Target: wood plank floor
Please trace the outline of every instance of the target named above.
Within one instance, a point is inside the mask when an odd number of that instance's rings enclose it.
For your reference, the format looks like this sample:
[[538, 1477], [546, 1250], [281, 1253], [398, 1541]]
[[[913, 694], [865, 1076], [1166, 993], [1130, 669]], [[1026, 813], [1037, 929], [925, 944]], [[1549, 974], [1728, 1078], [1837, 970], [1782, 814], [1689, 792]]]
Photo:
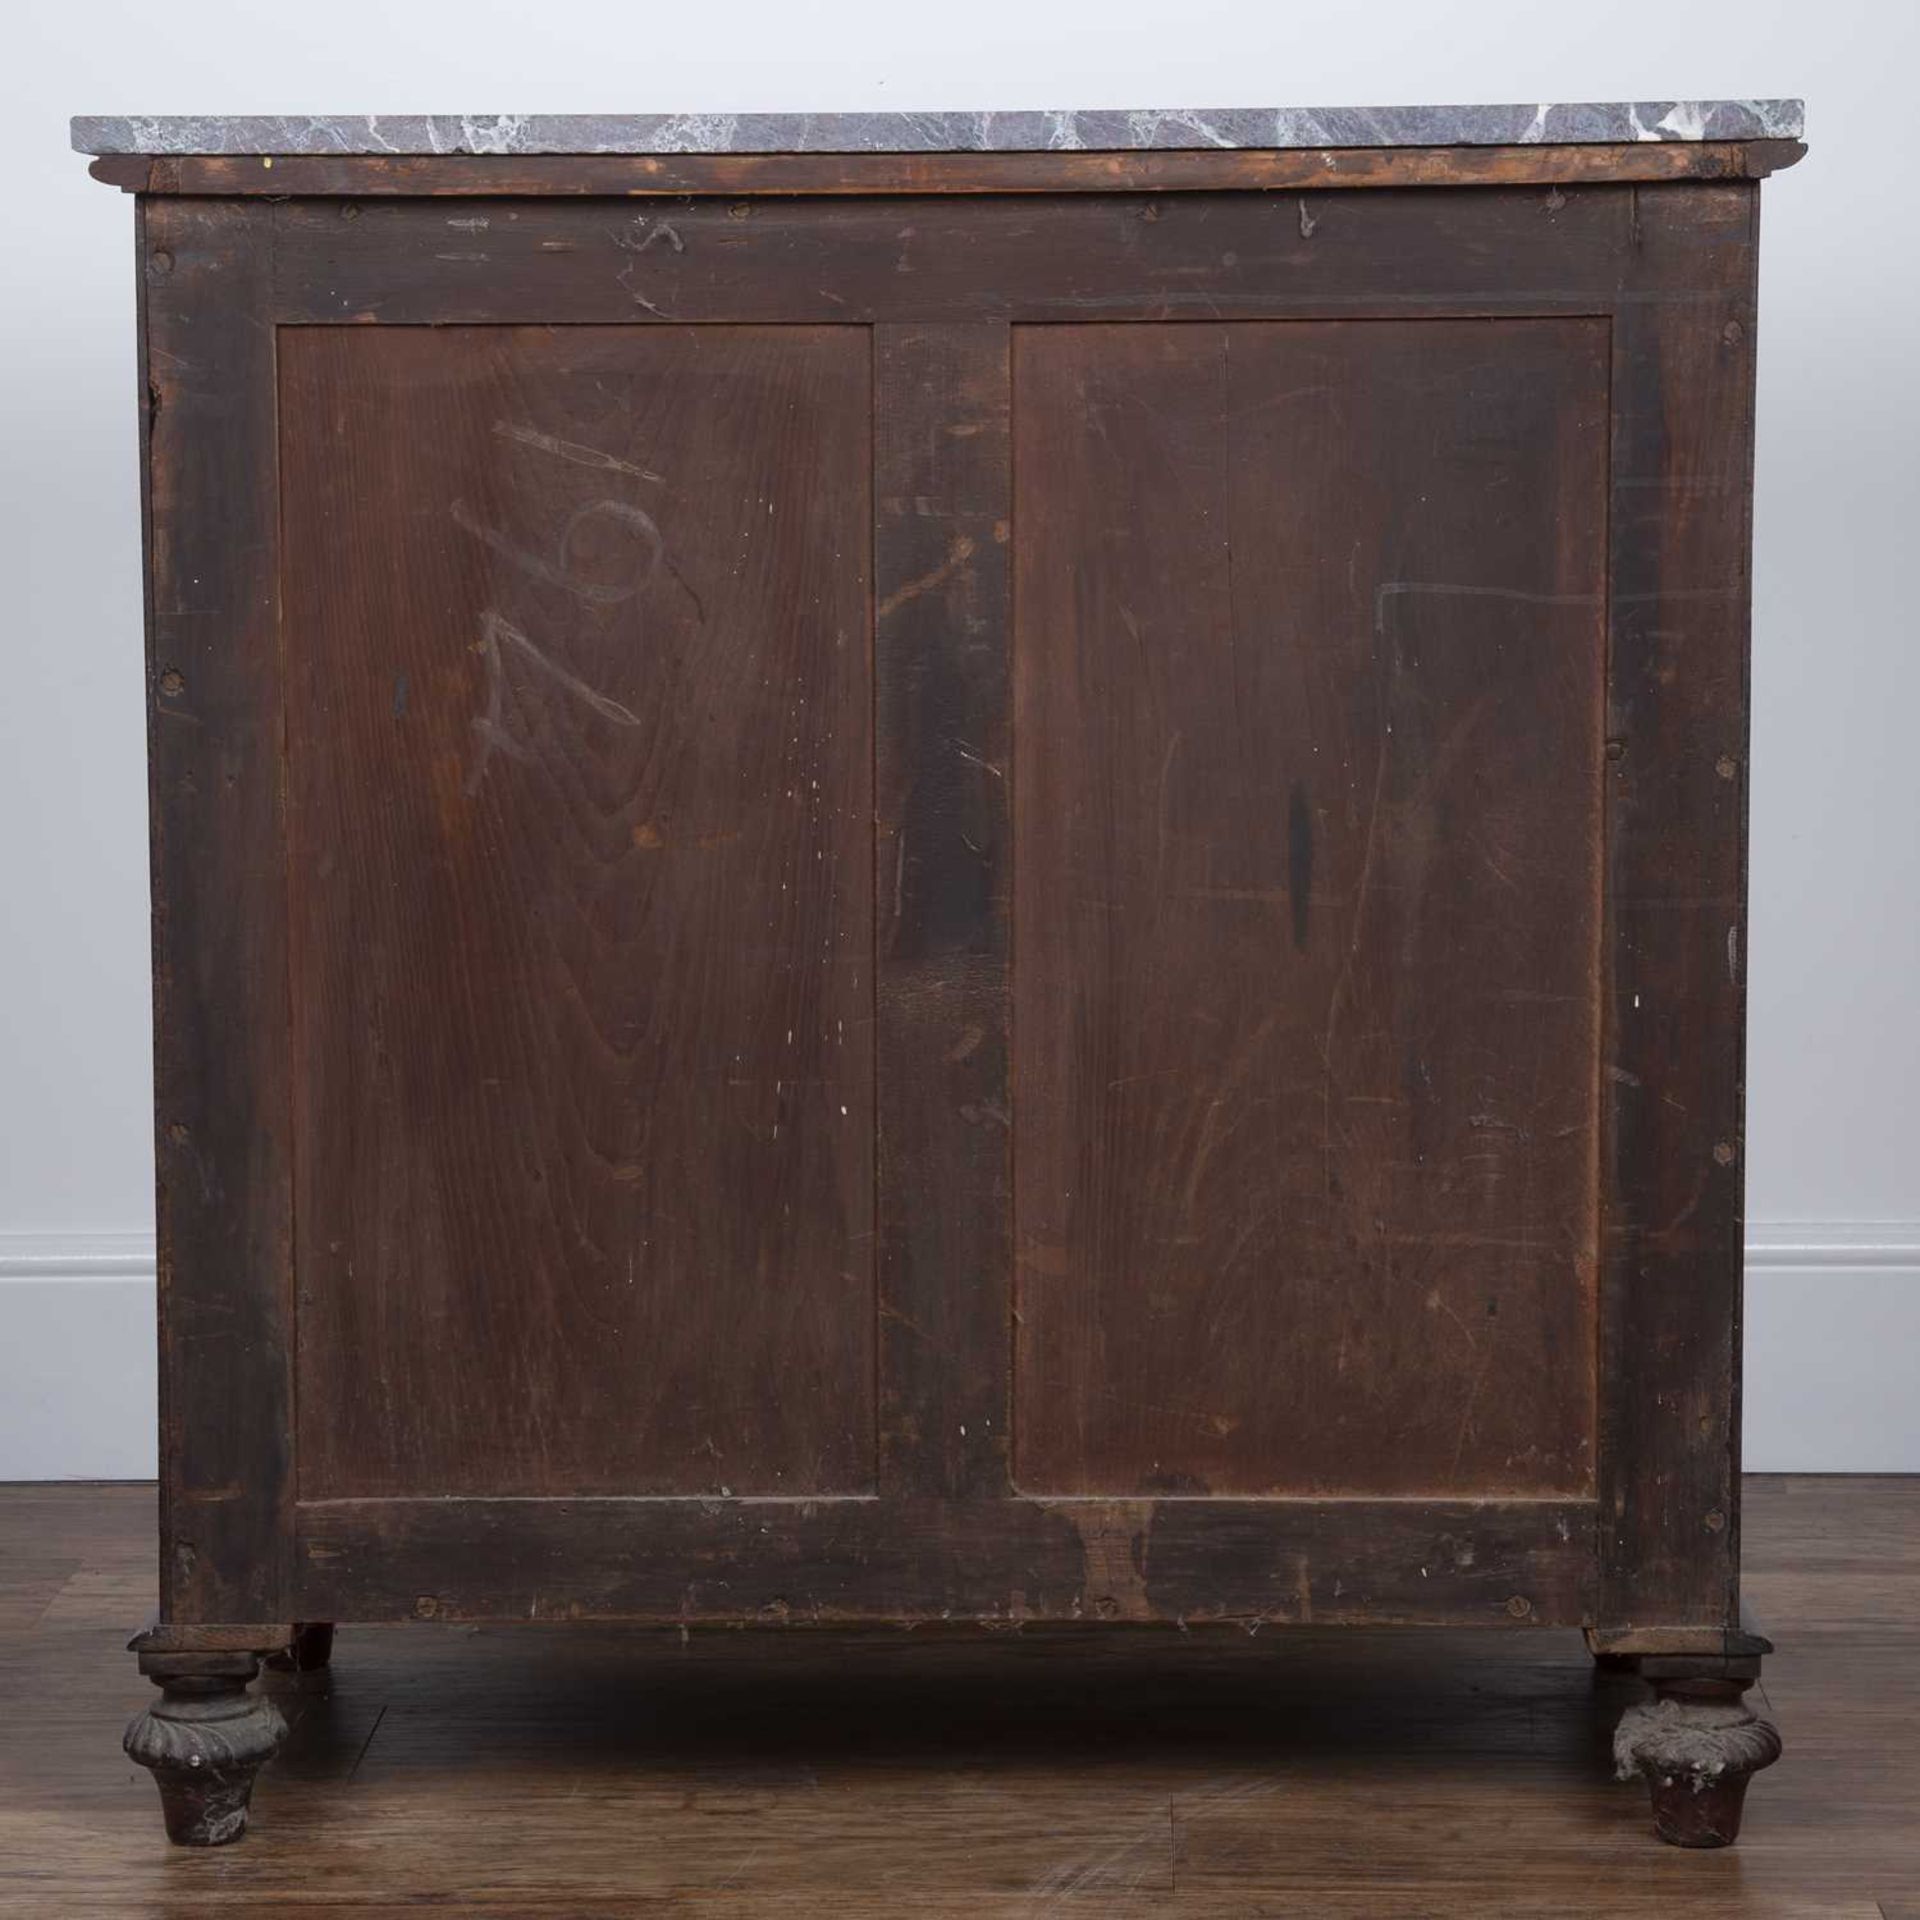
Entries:
[[1016, 1634], [990, 1639], [626, 1634], [597, 1629], [343, 1629], [330, 1691], [282, 1696], [296, 1731], [255, 1795], [255, 1830], [240, 1847], [199, 1854], [167, 1847], [151, 1782], [118, 1753], [120, 1723], [148, 1695], [121, 1643], [150, 1605], [153, 1492], [135, 1487], [0, 1487], [0, 1915], [483, 1915], [1023, 1916], [1824, 1915], [1920, 1920], [1920, 1479], [1759, 1478], [1748, 1483], [1749, 1605], [1780, 1646], [1764, 1685], [1788, 1753], [1752, 1790], [1746, 1839], [1728, 1853], [1684, 1854], [1652, 1841], [1643, 1790], [1607, 1780], [1608, 1726], [1638, 1683], [1595, 1680], [1577, 1635], [1541, 1633]]

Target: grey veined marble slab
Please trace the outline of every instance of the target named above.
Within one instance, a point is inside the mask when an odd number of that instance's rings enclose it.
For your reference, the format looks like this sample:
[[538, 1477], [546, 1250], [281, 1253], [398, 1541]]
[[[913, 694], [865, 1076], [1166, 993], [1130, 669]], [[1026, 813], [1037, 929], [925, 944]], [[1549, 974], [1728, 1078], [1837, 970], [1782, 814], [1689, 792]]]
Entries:
[[1616, 103], [1299, 109], [1273, 108], [818, 114], [318, 116], [75, 116], [72, 145], [84, 153], [157, 155], [855, 153], [974, 151], [1363, 148], [1724, 141], [1800, 137], [1804, 115], [1798, 99]]

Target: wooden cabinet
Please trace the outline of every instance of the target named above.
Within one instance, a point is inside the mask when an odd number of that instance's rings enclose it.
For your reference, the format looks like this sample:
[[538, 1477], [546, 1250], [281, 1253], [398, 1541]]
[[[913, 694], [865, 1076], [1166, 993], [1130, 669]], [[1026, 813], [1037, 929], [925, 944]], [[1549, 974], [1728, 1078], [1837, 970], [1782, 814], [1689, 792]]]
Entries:
[[[1575, 110], [1565, 137], [1466, 113], [1419, 140], [1245, 138], [1218, 152], [1155, 125], [1101, 151], [839, 151], [817, 121], [784, 152], [564, 151], [553, 152], [346, 154], [278, 123], [88, 123], [101, 174], [140, 194], [155, 911], [164, 1512], [161, 1621], [135, 1644], [163, 1694], [128, 1737], [159, 1777], [176, 1839], [233, 1838], [277, 1724], [246, 1686], [260, 1657], [318, 1659], [331, 1621], [1467, 1623], [1576, 1627], [1660, 1691], [1621, 1731], [1669, 1839], [1730, 1839], [1746, 1777], [1778, 1744], [1738, 1703], [1765, 1648], [1737, 1616], [1747, 567], [1757, 178], [1799, 153], [1787, 107], [1748, 102], [1671, 120], [1708, 138], [1628, 138], [1653, 109]], [[884, 150], [924, 123], [859, 122], [839, 144]]]

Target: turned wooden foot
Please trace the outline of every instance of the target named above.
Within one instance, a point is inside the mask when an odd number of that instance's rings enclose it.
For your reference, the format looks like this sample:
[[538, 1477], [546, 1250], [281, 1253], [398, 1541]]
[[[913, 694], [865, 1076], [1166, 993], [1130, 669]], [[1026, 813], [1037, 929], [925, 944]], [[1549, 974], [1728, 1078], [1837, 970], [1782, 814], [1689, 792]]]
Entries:
[[1756, 1716], [1743, 1698], [1751, 1677], [1653, 1677], [1656, 1699], [1629, 1708], [1619, 1723], [1613, 1747], [1619, 1778], [1644, 1777], [1650, 1788], [1655, 1830], [1661, 1840], [1683, 1847], [1726, 1847], [1737, 1838], [1749, 1778], [1781, 1756], [1781, 1740], [1774, 1726]]
[[210, 1661], [211, 1671], [149, 1673], [162, 1690], [159, 1701], [130, 1721], [123, 1743], [128, 1756], [154, 1773], [169, 1839], [183, 1846], [217, 1846], [237, 1840], [245, 1833], [253, 1781], [260, 1767], [275, 1754], [286, 1734], [286, 1724], [272, 1701], [247, 1691], [258, 1661], [227, 1656]]

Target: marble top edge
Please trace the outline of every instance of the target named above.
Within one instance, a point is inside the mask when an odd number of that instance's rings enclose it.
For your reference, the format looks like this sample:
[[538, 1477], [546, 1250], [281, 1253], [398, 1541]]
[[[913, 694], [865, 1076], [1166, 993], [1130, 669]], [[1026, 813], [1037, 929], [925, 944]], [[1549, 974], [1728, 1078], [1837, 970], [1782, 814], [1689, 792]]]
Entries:
[[1803, 102], [1789, 99], [1519, 105], [950, 112], [739, 113], [628, 115], [74, 116], [72, 146], [90, 155], [607, 155], [1219, 150], [1607, 144], [1798, 139], [1803, 131]]

